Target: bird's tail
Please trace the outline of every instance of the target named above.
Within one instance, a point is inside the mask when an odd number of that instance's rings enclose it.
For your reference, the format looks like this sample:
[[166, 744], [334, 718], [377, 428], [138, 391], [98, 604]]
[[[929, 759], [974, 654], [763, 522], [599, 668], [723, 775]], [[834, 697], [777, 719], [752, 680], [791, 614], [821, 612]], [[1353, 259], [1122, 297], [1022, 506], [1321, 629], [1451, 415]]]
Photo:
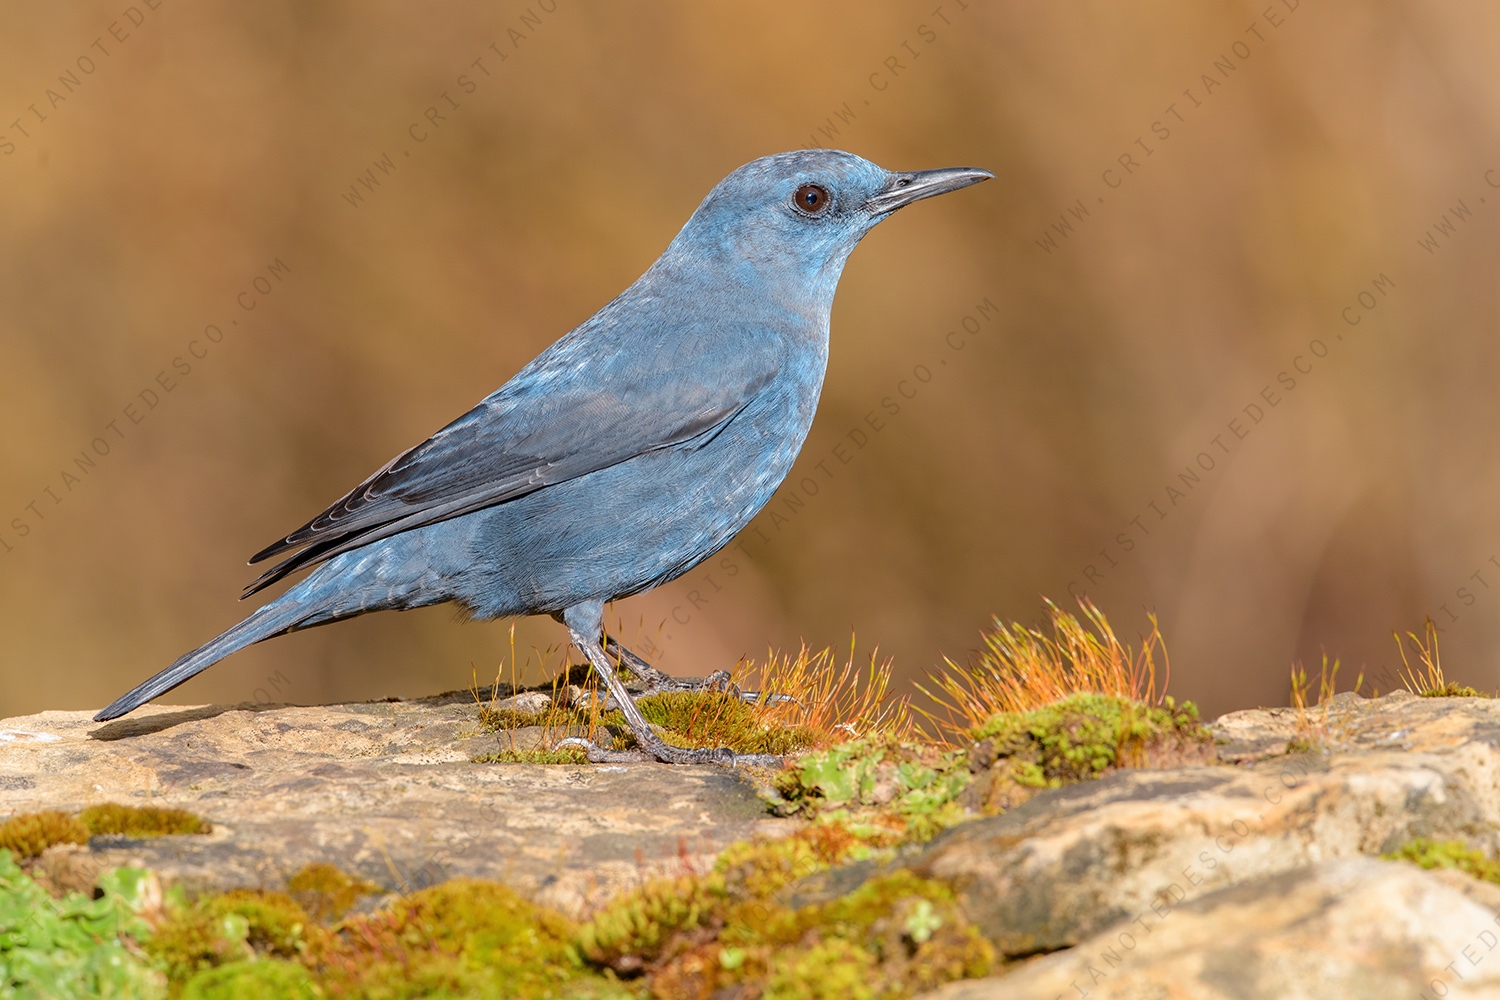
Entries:
[[310, 615], [306, 606], [290, 606], [282, 599], [261, 608], [214, 639], [181, 657], [172, 664], [114, 701], [94, 716], [94, 721], [102, 722], [117, 718], [179, 685], [229, 655], [262, 640], [281, 634], [295, 627]]

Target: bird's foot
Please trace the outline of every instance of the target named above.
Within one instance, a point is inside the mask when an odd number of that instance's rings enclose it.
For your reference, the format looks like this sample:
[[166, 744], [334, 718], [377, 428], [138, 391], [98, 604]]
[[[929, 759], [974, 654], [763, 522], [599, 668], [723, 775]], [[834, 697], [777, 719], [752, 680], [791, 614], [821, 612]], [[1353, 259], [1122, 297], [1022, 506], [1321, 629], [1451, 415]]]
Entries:
[[[729, 671], [720, 670], [702, 678], [679, 678], [656, 671], [658, 677], [646, 679], [645, 688], [626, 688], [627, 692], [632, 701], [663, 694], [690, 692], [722, 692], [750, 705], [795, 703], [796, 699], [786, 694], [741, 689], [731, 681]], [[602, 702], [603, 711], [608, 711], [620, 708], [612, 695], [605, 695]]]
[[681, 678], [670, 675], [654, 667], [611, 638], [606, 638], [605, 648], [645, 686], [643, 690], [630, 692], [633, 700], [659, 694], [677, 692], [724, 692], [750, 704], [778, 704], [796, 701], [791, 696], [774, 692], [746, 691], [734, 684], [728, 670], [718, 670], [702, 678]]
[[587, 740], [576, 738], [564, 739], [558, 746], [581, 746], [591, 762], [624, 762], [652, 760], [675, 764], [717, 764], [732, 767], [746, 766], [779, 767], [784, 763], [780, 757], [767, 754], [738, 754], [726, 747], [691, 749], [674, 746], [664, 741], [642, 714], [630, 692], [616, 673], [616, 665], [623, 660], [634, 673], [648, 665], [616, 644], [619, 660], [611, 661], [598, 641], [598, 615], [601, 605], [582, 605], [563, 614], [574, 643], [588, 658], [596, 674], [603, 682], [612, 700], [617, 704], [637, 744], [634, 751], [618, 751], [596, 746]]
[[655, 668], [648, 668], [650, 673], [637, 673], [636, 676], [646, 684], [646, 689], [638, 697], [653, 694], [677, 692], [720, 692], [727, 693], [742, 699], [745, 694], [732, 682], [730, 673], [725, 670], [718, 670], [703, 678], [680, 678], [669, 675]]
[[558, 742], [556, 750], [566, 746], [576, 746], [583, 749], [588, 760], [593, 763], [661, 762], [673, 764], [714, 764], [731, 767], [760, 767], [781, 768], [784, 763], [783, 757], [767, 754], [739, 754], [726, 747], [690, 749], [673, 746], [652, 733], [644, 740], [637, 733], [637, 748], [626, 750], [611, 750], [582, 737], [572, 737]]

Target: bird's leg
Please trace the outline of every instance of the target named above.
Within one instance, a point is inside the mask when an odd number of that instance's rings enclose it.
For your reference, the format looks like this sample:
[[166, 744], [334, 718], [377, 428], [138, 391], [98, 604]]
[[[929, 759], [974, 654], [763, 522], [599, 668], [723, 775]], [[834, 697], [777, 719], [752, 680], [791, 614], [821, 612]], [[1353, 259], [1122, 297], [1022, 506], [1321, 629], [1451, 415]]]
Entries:
[[729, 670], [718, 670], [703, 678], [676, 678], [654, 667], [610, 636], [606, 636], [604, 642], [605, 653], [615, 658], [646, 686], [646, 690], [635, 697], [677, 691], [696, 691], [700, 690], [721, 691], [743, 697], [743, 693], [732, 682]]
[[771, 704], [794, 700], [789, 695], [742, 690], [732, 682], [730, 671], [718, 670], [703, 678], [680, 678], [672, 676], [654, 667], [610, 636], [605, 636], [604, 648], [606, 653], [615, 658], [646, 686], [645, 690], [631, 695], [637, 698], [668, 692], [689, 691], [721, 691], [732, 695], [747, 703], [765, 702]]
[[584, 652], [595, 672], [604, 682], [614, 702], [618, 705], [640, 748], [634, 751], [615, 751], [600, 747], [587, 740], [575, 737], [561, 741], [558, 746], [571, 745], [582, 746], [590, 762], [616, 762], [654, 760], [677, 764], [712, 763], [734, 766], [780, 767], [784, 761], [778, 756], [762, 754], [737, 754], [728, 748], [686, 749], [669, 744], [660, 737], [645, 719], [616, 673], [597, 638], [587, 638], [569, 625], [572, 641]]

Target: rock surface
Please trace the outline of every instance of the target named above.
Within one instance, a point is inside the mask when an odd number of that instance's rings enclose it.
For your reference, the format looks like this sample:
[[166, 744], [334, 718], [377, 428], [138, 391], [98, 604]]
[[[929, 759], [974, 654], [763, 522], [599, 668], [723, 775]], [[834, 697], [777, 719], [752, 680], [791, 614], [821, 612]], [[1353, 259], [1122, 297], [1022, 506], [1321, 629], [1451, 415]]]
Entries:
[[329, 862], [397, 893], [461, 875], [502, 880], [569, 914], [665, 868], [701, 862], [732, 842], [785, 823], [769, 819], [752, 783], [742, 774], [711, 767], [475, 764], [470, 759], [501, 748], [496, 736], [479, 736], [474, 700], [463, 692], [429, 699], [325, 706], [147, 707], [124, 720], [98, 725], [84, 712], [51, 712], [0, 721], [0, 817], [43, 809], [75, 810], [104, 801], [190, 809], [214, 823], [213, 834], [126, 841], [97, 837], [86, 847], [55, 847], [42, 860], [42, 874], [63, 887], [90, 887], [98, 870], [141, 863], [191, 888], [246, 886], [277, 888], [308, 862]]
[[[1403, 692], [1372, 700], [1343, 695], [1301, 719], [1290, 709], [1237, 712], [1213, 724], [1222, 764], [1160, 771], [1119, 771], [1095, 781], [1045, 793], [1009, 813], [957, 826], [902, 864], [961, 885], [963, 907], [1002, 954], [1012, 959], [1069, 949], [986, 984], [973, 983], [940, 995], [947, 998], [1092, 996], [1273, 998], [1303, 996], [1500, 996], [1500, 955], [1480, 974], [1461, 959], [1466, 946], [1481, 958], [1495, 946], [1500, 889], [1456, 872], [1435, 873], [1369, 858], [1419, 837], [1463, 840], [1494, 855], [1500, 842], [1500, 703], [1486, 699], [1417, 698]], [[1288, 746], [1310, 739], [1319, 750], [1288, 754]]]
[[1454, 699], [1393, 698], [1344, 702], [1336, 716], [1345, 729], [1338, 752], [1285, 754], [1286, 735], [1259, 751], [1246, 750], [1241, 734], [1253, 731], [1257, 744], [1295, 720], [1295, 714], [1234, 713], [1215, 728], [1235, 764], [1152, 771], [1126, 770], [1042, 795], [1005, 814], [954, 827], [908, 864], [920, 873], [965, 885], [965, 909], [1002, 953], [1018, 957], [1075, 945], [1107, 925], [1149, 914], [1153, 905], [1171, 906], [1221, 888], [1323, 861], [1389, 852], [1417, 836], [1468, 840], [1493, 851], [1500, 817], [1500, 706], [1487, 703], [1455, 711]]
[[1317, 863], [1209, 893], [1142, 923], [1122, 922], [1068, 950], [1029, 963], [1005, 976], [955, 984], [927, 996], [933, 1000], [1048, 1000], [1059, 997], [1134, 1000], [1181, 997], [1197, 1000], [1331, 1000], [1414, 1000], [1425, 997], [1500, 998], [1500, 933], [1495, 914], [1441, 877], [1409, 865], [1366, 858]]
[[[948, 987], [941, 998], [1170, 997], [1500, 997], [1500, 888], [1455, 871], [1431, 871], [1375, 858], [1418, 837], [1458, 841], [1500, 855], [1500, 702], [1474, 698], [1419, 698], [1399, 693], [1372, 700], [1343, 695], [1308, 714], [1285, 709], [1233, 713], [1213, 723], [1218, 761], [1168, 769], [1113, 771], [1101, 779], [1046, 791], [1002, 815], [963, 823], [891, 861], [841, 867], [788, 887], [786, 901], [794, 906], [848, 892], [879, 871], [903, 866], [956, 886], [961, 907], [1007, 963], [1003, 976]], [[497, 737], [480, 735], [472, 697], [462, 693], [422, 700], [307, 707], [262, 705], [145, 709], [128, 719], [97, 726], [82, 712], [56, 712], [0, 721], [0, 816], [43, 809], [73, 810], [108, 801], [188, 808], [214, 823], [213, 834], [141, 840], [95, 837], [86, 847], [54, 846], [35, 865], [38, 879], [84, 889], [103, 868], [139, 863], [190, 887], [279, 886], [311, 862], [329, 862], [398, 893], [463, 874], [503, 881], [574, 916], [649, 875], [703, 864], [729, 842], [787, 830], [794, 821], [771, 819], [749, 776], [716, 768], [478, 764], [472, 758], [501, 748]]]

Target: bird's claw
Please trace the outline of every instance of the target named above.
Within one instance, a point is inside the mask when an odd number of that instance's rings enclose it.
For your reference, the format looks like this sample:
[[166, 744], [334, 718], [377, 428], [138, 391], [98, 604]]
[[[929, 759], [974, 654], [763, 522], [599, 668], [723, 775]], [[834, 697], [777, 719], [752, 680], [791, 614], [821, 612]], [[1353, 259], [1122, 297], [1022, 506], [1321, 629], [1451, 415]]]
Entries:
[[656, 668], [612, 638], [606, 636], [605, 649], [645, 687], [638, 693], [632, 693], [632, 699], [673, 692], [716, 691], [730, 694], [746, 703], [779, 704], [796, 701], [790, 695], [741, 690], [733, 681], [729, 671], [720, 669], [702, 678], [678, 678]]
[[570, 737], [559, 742], [554, 749], [559, 750], [566, 746], [574, 746], [582, 748], [588, 761], [592, 763], [610, 763], [641, 762], [653, 760], [650, 756], [638, 750], [629, 750], [623, 751], [608, 749], [582, 737]]
[[760, 704], [773, 705], [797, 702], [792, 696], [775, 692], [765, 692], [742, 689], [733, 682], [729, 671], [720, 669], [702, 678], [677, 678], [653, 668], [648, 668], [649, 672], [633, 671], [646, 685], [645, 689], [630, 692], [633, 700], [661, 694], [684, 692], [718, 692], [728, 694], [747, 704]]

